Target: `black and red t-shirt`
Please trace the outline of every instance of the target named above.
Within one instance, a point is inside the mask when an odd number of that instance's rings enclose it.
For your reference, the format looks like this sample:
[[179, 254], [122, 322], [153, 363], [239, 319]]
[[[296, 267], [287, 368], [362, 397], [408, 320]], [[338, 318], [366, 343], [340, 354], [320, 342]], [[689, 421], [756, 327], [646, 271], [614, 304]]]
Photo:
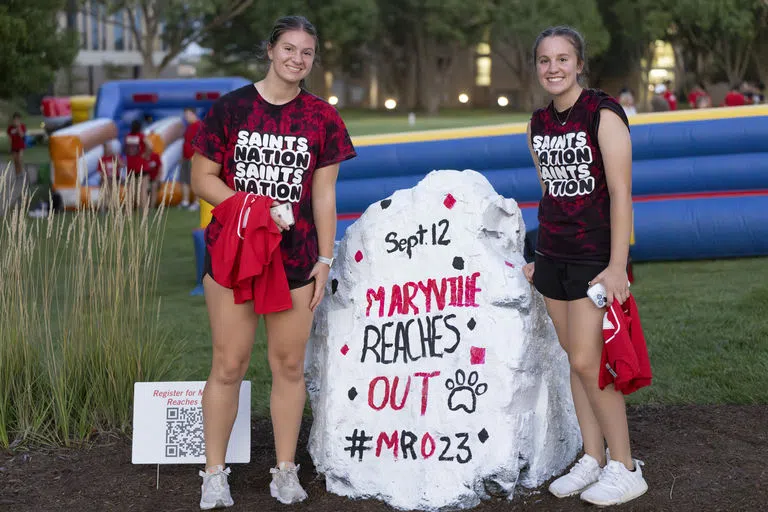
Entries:
[[531, 119], [531, 140], [533, 149], [537, 157], [545, 190], [538, 212], [539, 227], [536, 251], [548, 257], [562, 261], [607, 263], [610, 258], [610, 199], [602, 157], [598, 142], [599, 111], [605, 107], [616, 113], [629, 127], [626, 115], [618, 102], [602, 91], [594, 89], [584, 89], [572, 108], [564, 112], [556, 112], [552, 102], [547, 108], [536, 110]]
[[7, 131], [10, 141], [11, 151], [16, 152], [20, 151], [26, 148], [26, 143], [25, 139], [26, 133], [26, 126], [23, 124], [16, 125], [12, 124], [8, 126]]
[[[222, 165], [220, 177], [231, 189], [267, 196], [280, 202], [291, 202], [296, 224], [282, 234], [281, 250], [287, 278], [291, 280], [305, 280], [318, 258], [318, 241], [311, 203], [311, 183], [315, 170], [355, 157], [356, 153], [344, 123], [335, 108], [323, 100], [303, 90], [291, 101], [282, 105], [272, 105], [262, 98], [255, 86], [251, 84], [231, 92], [221, 98], [212, 106], [192, 144], [195, 150], [207, 158]], [[222, 227], [214, 217], [206, 230], [206, 244], [210, 247], [219, 235]]]

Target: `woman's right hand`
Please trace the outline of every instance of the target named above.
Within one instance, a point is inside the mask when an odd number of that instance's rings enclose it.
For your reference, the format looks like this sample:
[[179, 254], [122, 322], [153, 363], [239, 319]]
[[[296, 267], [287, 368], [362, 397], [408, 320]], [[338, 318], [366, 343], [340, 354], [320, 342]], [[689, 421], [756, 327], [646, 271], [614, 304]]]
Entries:
[[[270, 209], [270, 213], [271, 217], [281, 232], [285, 231], [290, 229], [290, 225], [283, 220], [280, 216], [276, 214], [274, 210]], [[271, 208], [282, 204], [277, 201], [273, 201]]]
[[525, 276], [529, 283], [533, 283], [534, 269], [534, 265], [536, 265], [532, 262], [533, 263], [527, 263], [527, 264], [523, 266], [523, 272]]

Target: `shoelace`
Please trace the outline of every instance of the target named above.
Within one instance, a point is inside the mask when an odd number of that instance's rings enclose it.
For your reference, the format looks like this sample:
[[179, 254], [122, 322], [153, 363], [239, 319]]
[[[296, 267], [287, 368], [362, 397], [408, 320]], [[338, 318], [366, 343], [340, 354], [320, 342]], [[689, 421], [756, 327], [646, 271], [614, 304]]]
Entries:
[[589, 471], [587, 459], [583, 457], [571, 468], [570, 473], [578, 474], [580, 476], [586, 475]]
[[627, 487], [627, 483], [626, 479], [623, 479], [623, 473], [628, 471], [621, 462], [613, 461], [604, 467], [601, 473], [600, 482], [606, 485], [609, 485], [623, 490]]
[[[279, 485], [283, 485], [287, 484], [292, 485], [299, 479], [297, 473], [301, 465], [297, 465], [292, 467], [287, 467], [282, 469], [278, 467], [270, 468], [270, 474], [276, 475]], [[295, 479], [291, 478], [292, 475]]]
[[225, 469], [216, 471], [215, 473], [209, 473], [202, 471], [199, 472], [200, 476], [204, 478], [205, 482], [212, 488], [216, 491], [220, 491], [224, 489], [224, 483], [227, 477], [231, 472], [230, 467]]

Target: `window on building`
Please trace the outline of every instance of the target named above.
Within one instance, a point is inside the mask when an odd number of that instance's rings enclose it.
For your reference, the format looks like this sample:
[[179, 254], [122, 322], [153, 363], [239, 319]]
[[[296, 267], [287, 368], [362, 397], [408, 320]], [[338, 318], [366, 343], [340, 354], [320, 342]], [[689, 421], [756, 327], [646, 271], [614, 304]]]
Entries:
[[87, 49], [87, 16], [85, 10], [81, 11], [79, 16], [80, 20], [79, 22], [80, 26], [79, 34], [80, 42], [80, 49]]
[[162, 52], [168, 51], [168, 44], [164, 36], [165, 27], [165, 23], [161, 22], [159, 26], [158, 34], [159, 40], [160, 38], [161, 50]]
[[476, 52], [475, 63], [476, 67], [475, 74], [475, 82], [477, 86], [491, 86], [491, 68], [492, 64], [491, 53], [491, 49], [489, 43], [479, 43], [476, 47]]
[[103, 5], [100, 8], [100, 14], [101, 36], [101, 46], [102, 50], [107, 50], [107, 18], [106, 9]]
[[137, 7], [135, 13], [133, 22], [135, 27], [136, 27], [135, 34], [137, 38], [136, 47], [138, 50], [139, 46], [139, 41], [138, 39], [142, 37], [142, 16], [141, 9]]
[[124, 33], [124, 14], [122, 10], [114, 15], [114, 19], [115, 21], [113, 26], [114, 38], [114, 49], [122, 52], [125, 48]]
[[90, 16], [90, 20], [91, 38], [90, 36], [92, 50], [99, 50], [99, 41], [100, 43], [99, 33], [98, 6], [92, 6], [92, 11]]

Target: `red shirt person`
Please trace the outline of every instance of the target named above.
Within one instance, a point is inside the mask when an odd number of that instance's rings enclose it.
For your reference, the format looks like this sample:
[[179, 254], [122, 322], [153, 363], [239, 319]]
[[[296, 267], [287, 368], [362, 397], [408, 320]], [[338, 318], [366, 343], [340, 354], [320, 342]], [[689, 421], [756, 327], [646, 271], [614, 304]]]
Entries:
[[161, 156], [157, 153], [153, 151], [149, 151], [149, 156], [145, 159], [144, 170], [148, 175], [150, 181], [154, 182], [154, 181], [158, 180], [162, 171], [162, 161]]
[[124, 152], [126, 156], [126, 164], [128, 173], [138, 174], [142, 173], [145, 163], [144, 154], [146, 153], [148, 145], [145, 136], [141, 130], [141, 122], [135, 119], [131, 125], [130, 133], [126, 135], [123, 146]]
[[738, 86], [733, 85], [725, 97], [722, 106], [730, 107], [741, 106], [746, 105], [746, 100], [743, 94], [739, 93]]
[[26, 143], [25, 139], [27, 130], [25, 125], [21, 121], [21, 115], [18, 113], [14, 113], [10, 124], [7, 129], [7, 133], [10, 141], [10, 145], [11, 153], [13, 158], [16, 175], [21, 175], [23, 172], [23, 151], [26, 147]]
[[184, 116], [187, 123], [184, 135], [183, 156], [184, 160], [191, 160], [195, 152], [192, 142], [200, 129], [202, 125], [202, 122], [192, 108], [187, 108], [184, 112]]
[[20, 114], [16, 113], [13, 116], [11, 124], [8, 126], [7, 131], [10, 141], [11, 152], [14, 153], [22, 151], [26, 148], [26, 144], [25, 139], [27, 131], [26, 126], [22, 123]]
[[98, 165], [98, 169], [102, 176], [102, 185], [116, 177], [120, 178], [120, 170], [125, 164], [118, 154], [113, 154], [111, 146], [105, 143], [103, 156], [99, 160]]

